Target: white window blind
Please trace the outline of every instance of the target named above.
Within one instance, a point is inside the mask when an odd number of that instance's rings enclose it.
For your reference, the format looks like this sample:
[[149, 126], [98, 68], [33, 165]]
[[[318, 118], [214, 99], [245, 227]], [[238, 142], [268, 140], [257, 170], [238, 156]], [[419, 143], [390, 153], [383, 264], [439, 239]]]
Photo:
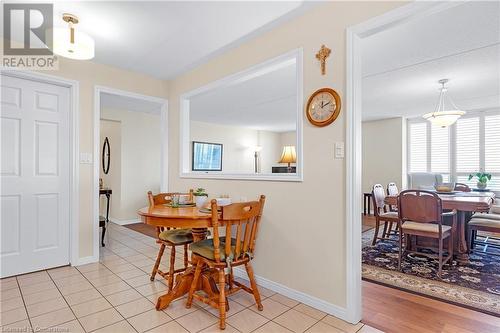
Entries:
[[478, 171], [480, 168], [480, 140], [479, 121], [479, 117], [472, 118], [458, 119], [456, 126], [456, 170], [458, 173], [463, 172], [469, 172]]
[[500, 115], [494, 115], [490, 116], [485, 116], [485, 146], [484, 148], [485, 152], [485, 170], [490, 173], [500, 173]]
[[425, 172], [427, 169], [427, 128], [426, 123], [411, 123], [410, 126], [410, 137], [409, 139], [410, 143], [410, 147], [409, 151], [410, 157], [409, 161], [411, 166], [409, 168], [410, 172]]
[[408, 172], [433, 172], [442, 173], [444, 181], [454, 181], [467, 184], [475, 189], [477, 179], [468, 180], [468, 175], [480, 171], [484, 171], [492, 174], [492, 179], [488, 183], [488, 189], [500, 192], [500, 114], [497, 110], [471, 113], [460, 119], [453, 125], [448, 128], [433, 127], [429, 122], [418, 120], [408, 120]]
[[436, 126], [431, 126], [431, 172], [436, 172], [446, 174], [450, 173], [450, 159], [449, 136], [449, 129]]

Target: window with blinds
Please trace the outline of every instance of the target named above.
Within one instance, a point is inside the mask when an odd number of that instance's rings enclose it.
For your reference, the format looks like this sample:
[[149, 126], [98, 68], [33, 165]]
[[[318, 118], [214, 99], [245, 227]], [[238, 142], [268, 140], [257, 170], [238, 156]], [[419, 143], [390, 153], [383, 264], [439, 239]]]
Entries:
[[492, 173], [500, 173], [500, 115], [494, 115], [490, 116], [485, 116], [485, 146], [484, 148], [485, 152], [485, 170]]
[[436, 126], [431, 126], [431, 140], [430, 144], [431, 156], [431, 172], [436, 172], [444, 174], [448, 174], [450, 171], [450, 160], [449, 129]]
[[483, 112], [471, 113], [460, 119], [453, 125], [448, 128], [433, 127], [430, 122], [408, 120], [408, 172], [433, 172], [442, 173], [444, 181], [454, 181], [467, 184], [472, 187], [476, 187], [477, 179], [468, 180], [468, 174], [480, 171], [484, 171], [492, 174], [492, 178], [487, 187], [494, 191], [500, 191], [500, 112], [485, 111]]
[[467, 172], [478, 171], [480, 168], [480, 150], [479, 143], [480, 139], [479, 122], [479, 117], [459, 119], [456, 124], [456, 172]]
[[409, 160], [409, 168], [410, 172], [425, 172], [427, 169], [427, 127], [425, 123], [410, 123], [409, 139], [410, 143], [409, 152], [410, 159]]

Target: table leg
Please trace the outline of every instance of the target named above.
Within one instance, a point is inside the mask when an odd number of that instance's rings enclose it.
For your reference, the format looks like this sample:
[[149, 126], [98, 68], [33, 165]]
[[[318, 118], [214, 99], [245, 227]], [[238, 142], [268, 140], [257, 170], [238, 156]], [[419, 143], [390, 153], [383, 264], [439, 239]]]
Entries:
[[368, 200], [368, 214], [371, 214], [371, 196], [367, 196]]
[[[181, 297], [188, 293], [190, 289], [194, 275], [195, 267], [190, 265], [183, 273], [177, 275], [175, 279], [175, 285], [170, 292], [166, 294], [159, 297], [156, 304], [156, 309], [161, 310], [167, 307], [172, 301]], [[207, 228], [192, 228], [193, 239], [195, 242], [206, 239], [207, 232]], [[196, 290], [200, 290], [203, 289], [209, 296], [212, 291], [208, 286], [211, 284], [206, 281], [205, 272], [204, 272], [198, 283]], [[212, 284], [216, 286], [215, 279]]]
[[[162, 310], [168, 307], [172, 301], [181, 297], [188, 293], [190, 289], [194, 275], [195, 266], [191, 266], [183, 273], [178, 275], [176, 279], [176, 286], [168, 293], [159, 297], [156, 304], [156, 310]], [[216, 281], [214, 277], [217, 272], [209, 269], [205, 269], [202, 274], [197, 284], [195, 291], [203, 290], [207, 294], [209, 298], [215, 301], [219, 296], [219, 292]], [[228, 311], [228, 306], [225, 307]], [[228, 304], [227, 299], [226, 300], [226, 304]]]
[[456, 257], [459, 264], [467, 264], [469, 261], [469, 255], [468, 251], [469, 251], [467, 243], [466, 234], [467, 223], [466, 222], [466, 213], [462, 211], [457, 211], [458, 219], [456, 235], [457, 239], [456, 246], [457, 255]]
[[364, 200], [363, 204], [364, 216], [368, 215], [367, 214], [367, 205], [366, 200], [367, 202], [367, 196], [365, 195], [363, 195], [363, 202]]
[[205, 228], [192, 228], [193, 241], [195, 242], [198, 241], [206, 239], [207, 233], [207, 229]]

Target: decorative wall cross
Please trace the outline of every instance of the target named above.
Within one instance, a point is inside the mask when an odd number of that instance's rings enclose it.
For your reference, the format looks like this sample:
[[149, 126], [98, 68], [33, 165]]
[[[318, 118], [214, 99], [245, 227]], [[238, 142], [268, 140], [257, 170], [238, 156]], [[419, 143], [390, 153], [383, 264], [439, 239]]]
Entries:
[[324, 45], [322, 45], [320, 49], [316, 55], [316, 58], [320, 61], [321, 67], [321, 74], [324, 75], [325, 75], [326, 71], [326, 59], [330, 56], [331, 50], [332, 49], [330, 49]]

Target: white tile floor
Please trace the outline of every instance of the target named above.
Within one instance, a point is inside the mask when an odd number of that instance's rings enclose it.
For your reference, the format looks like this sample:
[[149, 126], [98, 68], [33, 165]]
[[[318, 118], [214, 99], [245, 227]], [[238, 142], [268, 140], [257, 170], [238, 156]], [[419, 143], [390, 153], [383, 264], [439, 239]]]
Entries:
[[[157, 297], [165, 292], [167, 288], [162, 278], [150, 283], [149, 274], [157, 254], [157, 246], [152, 238], [118, 225], [109, 224], [106, 248], [101, 248], [100, 262], [77, 267], [63, 267], [4, 279], [0, 280], [0, 323], [2, 332], [137, 332], [219, 332], [217, 310], [197, 302], [190, 310], [185, 308], [185, 298], [176, 301], [163, 311], [156, 311], [154, 307]], [[230, 309], [227, 315], [227, 332], [381, 332], [361, 323], [353, 325], [264, 288], [260, 288], [265, 311], [257, 311], [252, 295], [242, 291], [230, 297]], [[179, 261], [182, 265], [182, 251], [178, 251]], [[163, 258], [169, 258], [166, 250]]]

